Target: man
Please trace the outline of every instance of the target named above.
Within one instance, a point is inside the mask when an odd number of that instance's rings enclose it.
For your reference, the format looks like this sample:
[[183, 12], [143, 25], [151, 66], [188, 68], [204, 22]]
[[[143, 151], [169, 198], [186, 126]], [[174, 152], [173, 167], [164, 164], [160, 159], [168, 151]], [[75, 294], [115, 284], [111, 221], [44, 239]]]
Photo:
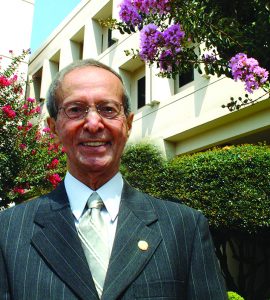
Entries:
[[[72, 64], [61, 71], [51, 85], [48, 95], [48, 124], [58, 140], [66, 149], [68, 165], [68, 172], [64, 180], [52, 193], [0, 213], [0, 299], [26, 300], [39, 299], [71, 300], [75, 299], [96, 300], [100, 298], [105, 300], [122, 299], [130, 300], [135, 299], [207, 299], [218, 300], [227, 299], [226, 293], [211, 241], [206, 220], [199, 212], [180, 204], [159, 200], [135, 190], [123, 180], [119, 171], [120, 158], [131, 130], [133, 115], [130, 111], [128, 100], [121, 78], [113, 70], [93, 60], [84, 60]], [[95, 197], [101, 197], [105, 207], [98, 210], [99, 221], [106, 226], [105, 246], [96, 252], [96, 256], [108, 247], [109, 251], [108, 263], [92, 266], [93, 259], [91, 250], [99, 247], [100, 241], [91, 242], [91, 237], [86, 237], [90, 227], [93, 208], [89, 208], [88, 198], [96, 190]], [[106, 276], [99, 273], [104, 265]]]

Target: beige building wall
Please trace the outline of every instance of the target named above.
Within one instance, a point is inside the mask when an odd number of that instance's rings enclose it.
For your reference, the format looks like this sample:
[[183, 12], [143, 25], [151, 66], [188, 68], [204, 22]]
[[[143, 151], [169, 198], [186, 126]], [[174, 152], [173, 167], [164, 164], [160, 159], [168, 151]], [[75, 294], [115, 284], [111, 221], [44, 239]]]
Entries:
[[[135, 113], [134, 124], [130, 141], [151, 140], [158, 144], [170, 156], [206, 149], [213, 146], [229, 144], [270, 140], [270, 101], [262, 101], [257, 104], [232, 113], [220, 106], [228, 103], [231, 96], [236, 97], [244, 95], [243, 85], [224, 77], [207, 77], [194, 71], [194, 79], [180, 87], [177, 80], [160, 78], [156, 76], [158, 70], [154, 67], [145, 66], [140, 60], [133, 60], [125, 55], [124, 50], [138, 47], [139, 38], [138, 34], [124, 35], [113, 31], [111, 37], [109, 31], [101, 26], [97, 20], [111, 17], [118, 18], [118, 5], [121, 0], [83, 0], [73, 11], [55, 30], [40, 48], [30, 57], [29, 74], [33, 81], [30, 94], [41, 101], [45, 101], [48, 87], [56, 72], [74, 60], [91, 57], [111, 66], [123, 76], [126, 87], [130, 95], [132, 108]], [[138, 87], [145, 76], [145, 104], [138, 108]], [[258, 92], [254, 97], [260, 97], [263, 92]]]
[[[0, 45], [0, 56], [3, 58], [1, 63], [3, 67], [7, 65], [10, 61], [11, 57], [11, 53], [8, 51], [13, 50], [14, 55], [18, 55], [22, 53], [22, 51], [30, 48], [31, 37], [33, 16], [34, 10], [34, 0], [0, 0], [1, 5], [0, 14], [0, 26], [1, 30]], [[22, 65], [20, 71], [27, 74], [27, 70], [28, 66], [27, 61]]]

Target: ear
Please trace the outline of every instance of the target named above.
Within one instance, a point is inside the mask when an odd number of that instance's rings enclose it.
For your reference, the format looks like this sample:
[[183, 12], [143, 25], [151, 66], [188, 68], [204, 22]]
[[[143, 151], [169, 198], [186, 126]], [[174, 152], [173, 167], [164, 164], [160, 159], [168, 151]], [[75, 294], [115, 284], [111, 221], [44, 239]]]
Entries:
[[52, 133], [53, 133], [55, 137], [54, 139], [56, 144], [60, 144], [61, 143], [59, 137], [57, 127], [56, 120], [54, 118], [48, 117], [47, 120], [48, 127], [50, 128], [51, 132]]
[[127, 136], [129, 137], [131, 133], [132, 126], [134, 115], [134, 113], [130, 113], [127, 118]]

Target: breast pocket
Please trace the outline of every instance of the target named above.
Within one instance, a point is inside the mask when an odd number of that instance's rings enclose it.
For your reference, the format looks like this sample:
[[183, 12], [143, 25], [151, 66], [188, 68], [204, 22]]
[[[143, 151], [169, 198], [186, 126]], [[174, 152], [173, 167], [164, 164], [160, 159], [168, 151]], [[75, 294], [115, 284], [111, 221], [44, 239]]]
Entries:
[[134, 286], [133, 290], [134, 294], [134, 299], [149, 300], [169, 300], [176, 299], [178, 300], [185, 299], [185, 293], [184, 282], [182, 281], [165, 281], [161, 282], [151, 282], [147, 284], [138, 284]]

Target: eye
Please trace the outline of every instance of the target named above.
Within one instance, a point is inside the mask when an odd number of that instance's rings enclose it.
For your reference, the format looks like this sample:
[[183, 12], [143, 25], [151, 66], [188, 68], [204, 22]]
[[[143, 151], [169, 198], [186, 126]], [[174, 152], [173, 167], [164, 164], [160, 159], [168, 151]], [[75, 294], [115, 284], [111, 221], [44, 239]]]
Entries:
[[82, 107], [78, 105], [74, 105], [66, 107], [66, 111], [69, 112], [74, 113], [78, 112], [83, 111], [83, 107]]
[[116, 111], [117, 111], [116, 108], [111, 105], [107, 104], [105, 105], [101, 105], [103, 106], [99, 107], [99, 110], [106, 113], [112, 113]]
[[85, 105], [78, 103], [74, 103], [67, 105], [64, 109], [66, 113], [70, 118], [74, 118], [78, 117], [82, 115], [86, 112], [87, 108]]
[[121, 108], [121, 105], [119, 103], [115, 102], [106, 102], [104, 103], [99, 103], [101, 104], [97, 105], [97, 109], [100, 115], [101, 115], [107, 118], [113, 118], [117, 116], [120, 112]]

